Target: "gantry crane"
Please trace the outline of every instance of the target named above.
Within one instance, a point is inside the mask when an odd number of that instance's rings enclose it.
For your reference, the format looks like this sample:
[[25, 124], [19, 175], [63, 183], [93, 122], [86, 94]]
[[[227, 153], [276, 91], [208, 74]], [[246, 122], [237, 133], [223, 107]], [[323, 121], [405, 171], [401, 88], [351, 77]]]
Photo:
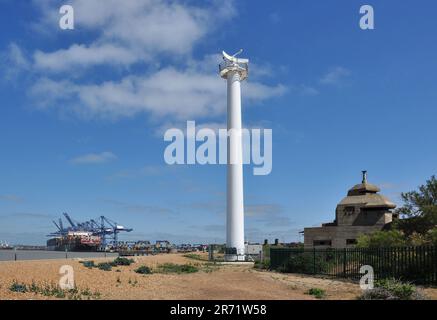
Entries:
[[52, 221], [58, 230], [55, 232], [48, 235], [49, 236], [64, 236], [71, 232], [88, 232], [96, 236], [100, 236], [102, 240], [101, 250], [105, 250], [108, 243], [108, 239], [111, 239], [114, 246], [117, 250], [119, 245], [118, 240], [118, 233], [123, 232], [130, 232], [134, 229], [130, 228], [127, 228], [108, 218], [104, 216], [100, 216], [99, 218], [83, 222], [77, 222], [72, 219], [68, 214], [64, 212], [63, 215], [70, 225], [69, 227], [64, 228], [63, 223], [60, 217], [58, 222]]

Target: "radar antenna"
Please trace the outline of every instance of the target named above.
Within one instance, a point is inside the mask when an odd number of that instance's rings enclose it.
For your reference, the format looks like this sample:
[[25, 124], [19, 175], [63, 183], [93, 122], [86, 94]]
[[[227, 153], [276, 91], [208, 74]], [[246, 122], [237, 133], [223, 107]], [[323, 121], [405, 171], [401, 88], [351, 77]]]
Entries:
[[238, 52], [233, 55], [230, 55], [228, 54], [224, 51], [222, 51], [223, 59], [233, 63], [241, 63], [246, 64], [250, 61], [247, 59], [242, 59], [235, 57], [238, 55], [242, 53], [243, 51], [243, 49], [240, 49]]
[[235, 57], [243, 52], [243, 49], [241, 49], [233, 55], [231, 56], [234, 57]]

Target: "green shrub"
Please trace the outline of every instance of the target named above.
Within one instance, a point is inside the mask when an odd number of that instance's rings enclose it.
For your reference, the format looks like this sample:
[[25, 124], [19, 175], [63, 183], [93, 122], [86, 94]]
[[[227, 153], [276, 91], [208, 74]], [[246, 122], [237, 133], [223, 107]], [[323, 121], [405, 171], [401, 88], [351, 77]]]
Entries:
[[133, 259], [129, 259], [122, 257], [117, 257], [116, 259], [111, 262], [106, 262], [100, 263], [96, 265], [93, 261], [80, 261], [84, 266], [91, 269], [91, 268], [96, 267], [101, 270], [108, 271], [112, 270], [112, 267], [121, 266], [128, 266], [135, 262], [134, 261]]
[[92, 268], [96, 266], [94, 262], [95, 261], [80, 261], [80, 263], [82, 263], [85, 267], [90, 268]]
[[393, 279], [387, 279], [383, 280], [376, 281], [373, 289], [366, 290], [359, 298], [361, 300], [420, 300], [427, 299], [427, 297], [413, 285], [410, 283], [404, 283], [400, 281]]
[[130, 259], [122, 257], [117, 257], [111, 264], [114, 266], [128, 266], [135, 262], [133, 259]]
[[327, 271], [328, 267], [328, 263], [324, 260], [322, 256], [318, 255], [314, 256], [313, 252], [302, 252], [293, 255], [289, 258], [288, 262], [279, 268], [278, 269], [279, 272], [290, 273], [299, 273], [312, 274], [315, 270], [318, 274]]
[[385, 289], [392, 293], [401, 300], [409, 300], [410, 298], [416, 290], [416, 287], [410, 283], [403, 283], [399, 281], [393, 280], [380, 280], [375, 282], [375, 287]]
[[110, 271], [112, 270], [112, 266], [111, 263], [105, 262], [101, 263], [100, 262], [97, 266], [98, 269], [105, 271]]
[[406, 245], [406, 239], [404, 235], [401, 231], [397, 230], [392, 230], [388, 231], [377, 231], [373, 233], [368, 235], [364, 234], [357, 238], [357, 247], [364, 248], [394, 247], [402, 246]]
[[34, 281], [33, 280], [30, 286], [28, 286], [29, 291], [36, 294], [37, 292], [38, 294], [38, 287]]
[[270, 269], [270, 261], [269, 259], [265, 259], [263, 260], [259, 260], [255, 261], [254, 268], [258, 269], [262, 269], [266, 270]]
[[429, 244], [435, 246], [437, 246], [437, 227], [434, 228], [428, 231], [426, 235], [426, 239], [427, 239]]
[[189, 264], [185, 264], [181, 265], [170, 263], [166, 263], [158, 266], [158, 271], [162, 273], [179, 273], [177, 274], [186, 273], [194, 273], [199, 271], [199, 269], [195, 266]]
[[147, 266], [141, 266], [133, 271], [137, 272], [135, 273], [144, 274], [150, 274], [152, 273], [151, 269]]
[[357, 298], [360, 300], [397, 300], [393, 294], [389, 291], [383, 288], [379, 288], [374, 287], [376, 288], [366, 290]]
[[18, 283], [15, 279], [9, 288], [10, 291], [15, 292], [24, 293], [28, 291], [26, 284], [20, 283]]
[[82, 295], [87, 296], [92, 296], [92, 292], [87, 288], [81, 292]]
[[308, 296], [309, 295], [311, 295], [317, 298], [317, 299], [321, 299], [325, 297], [326, 295], [326, 291], [320, 288], [312, 288], [307, 291]]

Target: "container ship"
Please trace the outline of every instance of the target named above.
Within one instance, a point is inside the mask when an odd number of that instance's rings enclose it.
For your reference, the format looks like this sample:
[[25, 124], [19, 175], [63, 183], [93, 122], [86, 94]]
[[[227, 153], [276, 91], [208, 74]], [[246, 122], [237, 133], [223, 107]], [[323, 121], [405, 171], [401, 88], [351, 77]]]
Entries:
[[70, 226], [65, 227], [61, 218], [57, 221], [52, 221], [58, 230], [48, 235], [50, 238], [47, 242], [47, 250], [58, 251], [106, 251], [109, 247], [111, 250], [118, 248], [118, 234], [121, 232], [131, 232], [132, 228], [126, 228], [111, 220], [103, 216], [83, 222], [78, 222], [72, 219], [67, 213], [63, 213], [63, 214]]
[[89, 232], [68, 232], [68, 234], [52, 238], [47, 241], [47, 249], [55, 251], [63, 251], [67, 250], [70, 251], [98, 251], [102, 246], [102, 238], [93, 234]]

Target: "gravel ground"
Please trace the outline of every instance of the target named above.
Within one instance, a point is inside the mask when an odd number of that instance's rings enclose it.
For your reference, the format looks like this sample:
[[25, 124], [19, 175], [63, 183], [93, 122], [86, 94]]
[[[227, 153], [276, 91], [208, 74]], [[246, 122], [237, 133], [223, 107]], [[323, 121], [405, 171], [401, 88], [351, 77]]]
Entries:
[[[135, 263], [130, 266], [113, 267], [112, 271], [103, 271], [96, 268], [88, 269], [81, 264], [78, 259], [66, 260], [53, 260], [0, 262], [0, 300], [9, 299], [55, 299], [38, 294], [10, 292], [9, 288], [14, 280], [30, 285], [34, 280], [37, 284], [50, 283], [58, 283], [60, 277], [59, 270], [62, 265], [71, 265], [74, 270], [76, 285], [79, 289], [100, 293], [100, 299], [228, 299], [232, 300], [259, 299], [316, 299], [305, 293], [311, 288], [320, 288], [326, 290], [326, 299], [354, 299], [361, 293], [357, 284], [335, 280], [254, 270], [250, 265], [231, 265], [221, 266], [208, 271], [204, 266], [203, 262], [186, 258], [179, 254], [164, 254], [155, 256], [135, 257]], [[146, 265], [153, 268], [158, 265], [167, 262], [181, 264], [188, 263], [197, 265], [201, 268], [200, 272], [188, 274], [159, 274], [141, 275], [133, 272], [139, 265]], [[426, 293], [437, 300], [437, 289], [427, 289]], [[112, 259], [93, 259], [97, 263]]]

